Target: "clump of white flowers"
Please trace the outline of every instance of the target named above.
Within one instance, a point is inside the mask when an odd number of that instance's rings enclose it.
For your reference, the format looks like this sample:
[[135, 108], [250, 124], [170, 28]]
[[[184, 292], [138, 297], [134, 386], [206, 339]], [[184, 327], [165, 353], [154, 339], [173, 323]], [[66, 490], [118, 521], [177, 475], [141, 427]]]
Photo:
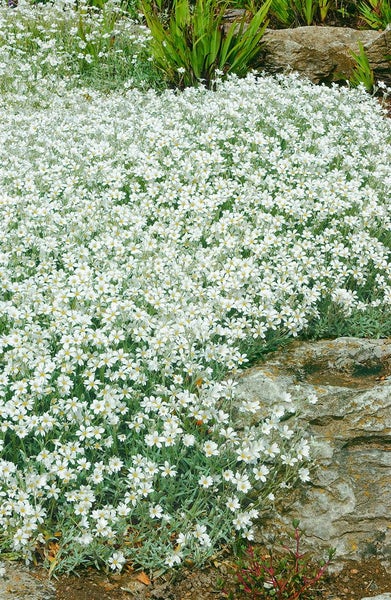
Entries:
[[321, 303], [332, 303], [344, 310], [391, 304], [390, 234], [391, 128], [374, 102], [359, 91], [313, 86], [294, 77], [230, 79], [215, 91], [188, 89], [183, 94], [130, 91], [105, 96], [91, 90], [71, 89], [51, 74], [50, 81], [0, 98], [0, 211], [0, 357], [0, 487], [0, 525], [10, 547], [28, 559], [57, 532], [61, 533], [58, 563], [68, 569], [80, 562], [101, 560], [115, 571], [130, 559], [145, 567], [178, 565], [188, 557], [200, 563], [235, 536], [252, 539], [255, 521], [282, 491], [299, 480], [309, 480], [310, 443], [289, 419], [294, 402], [286, 396], [260, 421], [257, 402], [235, 399], [235, 378], [222, 376], [246, 365], [245, 343], [261, 343], [274, 331], [296, 336], [318, 312]]
[[[129, 14], [123, 10], [120, 0], [109, 0], [101, 10], [92, 8], [86, 0], [57, 0], [50, 2], [32, 4], [25, 0], [19, 0], [16, 7], [11, 8], [5, 3], [0, 4], [0, 90], [3, 95], [13, 97], [13, 102], [17, 102], [19, 94], [21, 100], [26, 91], [36, 92], [36, 100], [46, 87], [61, 93], [61, 85], [78, 85], [83, 80], [94, 81], [99, 86], [114, 87], [125, 82], [131, 83], [133, 76], [137, 76], [139, 63], [145, 64], [149, 57], [147, 49], [150, 37], [147, 29], [129, 18]], [[45, 95], [39, 100], [45, 103]], [[136, 80], [141, 84], [139, 75]]]

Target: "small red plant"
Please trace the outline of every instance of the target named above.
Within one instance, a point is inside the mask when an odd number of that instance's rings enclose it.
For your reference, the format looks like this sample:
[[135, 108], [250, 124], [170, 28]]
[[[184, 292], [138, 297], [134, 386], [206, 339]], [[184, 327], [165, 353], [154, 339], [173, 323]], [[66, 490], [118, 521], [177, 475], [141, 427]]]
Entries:
[[263, 554], [259, 549], [252, 546], [248, 547], [243, 563], [237, 566], [236, 575], [240, 590], [250, 599], [262, 599], [273, 598], [277, 600], [303, 600], [310, 597], [311, 588], [322, 578], [335, 553], [334, 549], [329, 550], [327, 560], [316, 566], [308, 553], [302, 553], [300, 548], [302, 533], [298, 521], [293, 521], [294, 531], [290, 536], [294, 542], [293, 550], [284, 544], [280, 553], [275, 554], [269, 548], [267, 554]]

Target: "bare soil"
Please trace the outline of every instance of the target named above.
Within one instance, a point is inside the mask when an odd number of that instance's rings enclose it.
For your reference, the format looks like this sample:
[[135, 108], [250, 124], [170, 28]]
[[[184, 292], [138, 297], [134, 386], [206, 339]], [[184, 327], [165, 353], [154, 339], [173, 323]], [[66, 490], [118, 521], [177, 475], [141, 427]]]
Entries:
[[[235, 600], [245, 598], [251, 600], [248, 595], [242, 595], [236, 588], [230, 559], [204, 570], [188, 570], [169, 574], [151, 583], [146, 574], [127, 571], [120, 575], [100, 573], [94, 570], [81, 571], [79, 575], [61, 576], [55, 583], [57, 600], [180, 600], [225, 600], [229, 597]], [[321, 600], [359, 600], [391, 591], [391, 572], [387, 571], [379, 559], [371, 558], [359, 563], [351, 561], [345, 563], [343, 569], [337, 574], [326, 574], [307, 598], [311, 597]]]

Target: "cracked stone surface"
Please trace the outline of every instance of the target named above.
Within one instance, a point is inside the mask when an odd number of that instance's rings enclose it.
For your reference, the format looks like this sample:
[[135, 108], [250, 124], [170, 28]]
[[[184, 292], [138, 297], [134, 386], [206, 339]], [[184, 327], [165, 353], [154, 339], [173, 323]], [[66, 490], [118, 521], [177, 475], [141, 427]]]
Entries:
[[25, 567], [19, 563], [7, 562], [5, 566], [6, 571], [4, 576], [0, 578], [0, 600], [54, 600], [56, 596], [55, 589], [52, 583], [46, 579], [39, 579], [34, 570]]
[[[290, 491], [290, 497], [283, 500], [281, 522], [275, 520], [263, 530], [289, 527], [293, 518], [298, 518], [306, 534], [306, 540], [310, 548], [317, 551], [335, 547], [339, 558], [357, 560], [375, 555], [389, 563], [391, 554], [391, 340], [368, 340], [352, 338], [342, 338], [331, 341], [293, 343], [289, 348], [270, 355], [264, 363], [245, 372], [239, 377], [239, 396], [261, 400], [264, 414], [258, 414], [257, 418], [265, 417], [273, 403], [278, 403], [282, 392], [289, 392], [296, 400], [301, 412], [301, 424], [316, 440], [317, 467], [311, 483], [302, 490]], [[312, 406], [302, 399], [314, 391], [318, 397], [318, 403]]]

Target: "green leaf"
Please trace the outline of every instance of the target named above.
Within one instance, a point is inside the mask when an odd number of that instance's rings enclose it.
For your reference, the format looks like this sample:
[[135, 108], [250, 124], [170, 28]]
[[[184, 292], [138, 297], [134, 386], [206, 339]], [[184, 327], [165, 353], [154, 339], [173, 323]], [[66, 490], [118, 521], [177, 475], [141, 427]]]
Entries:
[[358, 43], [359, 49], [359, 53], [350, 52], [355, 60], [356, 64], [354, 68], [353, 72], [350, 78], [350, 83], [354, 86], [358, 86], [361, 82], [370, 93], [373, 89], [374, 83], [374, 74], [365, 51], [363, 44], [360, 42]]
[[[247, 25], [247, 14], [243, 14], [242, 18], [233, 22], [226, 32], [224, 28], [224, 18], [228, 4], [217, 0], [196, 0], [194, 7], [190, 7], [189, 0], [174, 0], [168, 24], [163, 21], [155, 5], [149, 0], [141, 0], [141, 6], [153, 38], [152, 47], [153, 57], [158, 68], [164, 71], [167, 79], [174, 85], [196, 85], [201, 78], [210, 87], [215, 77], [215, 72], [217, 68], [225, 73], [234, 72], [241, 76], [246, 74], [260, 50], [260, 42], [266, 26], [266, 19], [272, 0], [268, 0], [255, 14]], [[184, 70], [182, 75], [177, 69]]]

